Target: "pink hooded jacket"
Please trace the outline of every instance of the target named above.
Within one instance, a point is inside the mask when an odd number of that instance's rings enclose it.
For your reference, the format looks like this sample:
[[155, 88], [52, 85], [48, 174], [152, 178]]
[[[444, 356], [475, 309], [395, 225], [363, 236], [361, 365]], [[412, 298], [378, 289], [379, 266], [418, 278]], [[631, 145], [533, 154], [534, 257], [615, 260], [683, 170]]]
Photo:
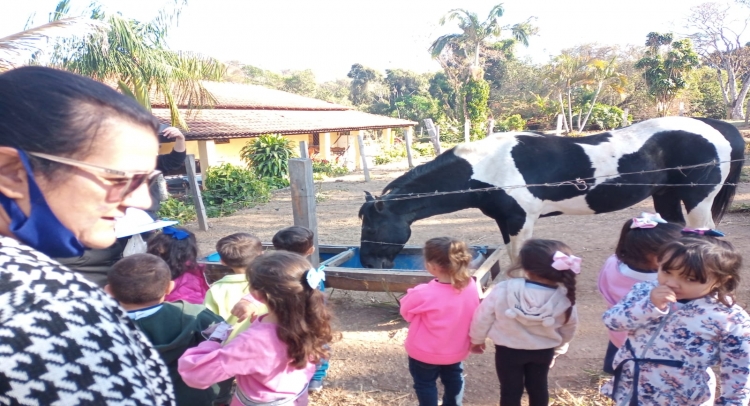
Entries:
[[[236, 376], [237, 387], [244, 395], [256, 402], [269, 402], [276, 399], [293, 397], [304, 390], [301, 396], [294, 402], [295, 406], [308, 405], [306, 386], [316, 369], [315, 364], [309, 363], [300, 370], [292, 366], [287, 352], [288, 346], [278, 338], [276, 324], [262, 322], [263, 315], [250, 326], [251, 327], [223, 346], [218, 342], [207, 341], [187, 350], [178, 361], [178, 371], [187, 385], [194, 388], [207, 388], [212, 384]], [[242, 406], [236, 395], [230, 405], [234, 406]]]
[[165, 301], [172, 302], [183, 300], [190, 303], [202, 305], [204, 302], [206, 294], [209, 289], [209, 286], [205, 279], [204, 273], [205, 269], [202, 265], [195, 265], [188, 268], [185, 273], [174, 280], [175, 286], [173, 290], [165, 297]]
[[467, 286], [459, 292], [451, 284], [441, 283], [436, 279], [426, 284], [422, 284], [408, 290], [406, 295], [400, 300], [400, 312], [406, 321], [411, 323], [405, 343], [406, 352], [412, 358], [425, 363], [436, 365], [449, 365], [463, 361], [469, 355], [470, 347], [469, 330], [473, 315], [479, 304], [479, 296], [475, 280], [471, 278]]
[[[616, 304], [627, 295], [635, 284], [646, 281], [654, 281], [657, 277], [657, 273], [647, 273], [635, 271], [631, 269], [619, 260], [616, 255], [612, 255], [606, 261], [599, 274], [598, 287], [600, 292], [610, 308]], [[609, 337], [611, 342], [619, 348], [623, 345], [628, 335], [628, 331], [613, 331], [609, 330]]]

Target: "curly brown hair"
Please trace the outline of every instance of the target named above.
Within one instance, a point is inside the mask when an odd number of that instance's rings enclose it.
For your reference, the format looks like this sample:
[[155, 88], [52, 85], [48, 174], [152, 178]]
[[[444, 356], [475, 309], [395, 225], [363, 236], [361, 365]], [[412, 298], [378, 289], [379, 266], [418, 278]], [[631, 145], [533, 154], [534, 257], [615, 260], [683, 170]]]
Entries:
[[688, 278], [694, 278], [701, 283], [706, 283], [710, 278], [714, 278], [715, 282], [710, 293], [717, 296], [719, 302], [729, 307], [735, 303], [735, 292], [740, 282], [740, 269], [742, 265], [742, 257], [729, 242], [710, 237], [698, 237], [686, 236], [663, 246], [659, 253], [658, 258], [661, 269], [679, 271], [682, 276]]
[[568, 321], [572, 313], [572, 307], [576, 302], [576, 274], [570, 270], [565, 270], [561, 271], [552, 267], [553, 259], [554, 254], [559, 251], [567, 255], [572, 255], [572, 251], [570, 247], [563, 243], [556, 240], [530, 239], [525, 242], [514, 265], [508, 269], [507, 274], [512, 277], [517, 277], [521, 276], [519, 271], [524, 271], [530, 273], [547, 280], [563, 284], [567, 291], [566, 295], [572, 305], [566, 310], [565, 317], [565, 322]]
[[468, 266], [472, 259], [472, 255], [466, 244], [462, 241], [449, 237], [439, 237], [430, 239], [425, 243], [424, 250], [425, 261], [437, 265], [450, 277], [452, 286], [459, 291], [467, 286], [471, 277], [468, 270]]
[[171, 279], [174, 280], [183, 275], [187, 270], [196, 265], [198, 253], [198, 248], [195, 234], [183, 228], [177, 227], [172, 227], [176, 230], [187, 233], [189, 237], [179, 240], [170, 235], [159, 232], [153, 235], [147, 242], [147, 253], [155, 255], [163, 259], [169, 266], [171, 273]]
[[253, 290], [261, 294], [269, 310], [275, 314], [278, 319], [277, 333], [280, 340], [288, 346], [287, 353], [293, 366], [298, 369], [304, 368], [309, 362], [316, 363], [330, 356], [326, 344], [333, 342], [335, 337], [331, 325], [332, 317], [325, 304], [323, 293], [316, 288], [310, 287], [306, 280], [307, 274], [312, 268], [309, 262], [303, 257], [294, 253], [283, 251], [276, 251], [258, 257], [249, 265], [248, 280]]

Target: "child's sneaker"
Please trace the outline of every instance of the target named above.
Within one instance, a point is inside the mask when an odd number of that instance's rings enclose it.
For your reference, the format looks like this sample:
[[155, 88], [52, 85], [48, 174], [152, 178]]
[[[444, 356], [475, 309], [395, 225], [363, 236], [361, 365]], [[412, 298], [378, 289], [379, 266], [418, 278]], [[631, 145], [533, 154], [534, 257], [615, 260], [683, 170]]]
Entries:
[[311, 392], [320, 392], [323, 388], [323, 384], [322, 380], [311, 380], [308, 386], [308, 391]]

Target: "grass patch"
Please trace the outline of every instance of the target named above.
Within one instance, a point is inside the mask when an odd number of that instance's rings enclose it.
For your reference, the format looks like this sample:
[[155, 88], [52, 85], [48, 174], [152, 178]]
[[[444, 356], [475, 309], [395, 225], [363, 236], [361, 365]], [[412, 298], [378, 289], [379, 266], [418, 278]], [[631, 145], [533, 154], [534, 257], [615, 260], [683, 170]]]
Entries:
[[588, 377], [588, 382], [582, 389], [576, 390], [571, 390], [560, 388], [553, 391], [553, 398], [550, 405], [559, 406], [613, 406], [614, 402], [598, 392], [602, 384], [611, 379], [610, 375], [605, 374], [601, 371], [589, 370], [584, 370]]

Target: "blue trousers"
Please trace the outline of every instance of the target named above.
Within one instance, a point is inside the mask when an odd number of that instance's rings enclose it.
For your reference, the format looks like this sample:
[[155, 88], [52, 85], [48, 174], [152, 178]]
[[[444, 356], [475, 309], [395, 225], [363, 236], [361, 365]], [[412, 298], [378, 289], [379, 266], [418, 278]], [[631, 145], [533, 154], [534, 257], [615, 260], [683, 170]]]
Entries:
[[437, 379], [439, 376], [444, 387], [443, 406], [461, 406], [462, 402], [464, 389], [463, 366], [461, 362], [448, 365], [435, 365], [422, 362], [409, 357], [409, 369], [414, 381], [414, 387], [419, 402], [419, 406], [438, 406], [438, 400]]

